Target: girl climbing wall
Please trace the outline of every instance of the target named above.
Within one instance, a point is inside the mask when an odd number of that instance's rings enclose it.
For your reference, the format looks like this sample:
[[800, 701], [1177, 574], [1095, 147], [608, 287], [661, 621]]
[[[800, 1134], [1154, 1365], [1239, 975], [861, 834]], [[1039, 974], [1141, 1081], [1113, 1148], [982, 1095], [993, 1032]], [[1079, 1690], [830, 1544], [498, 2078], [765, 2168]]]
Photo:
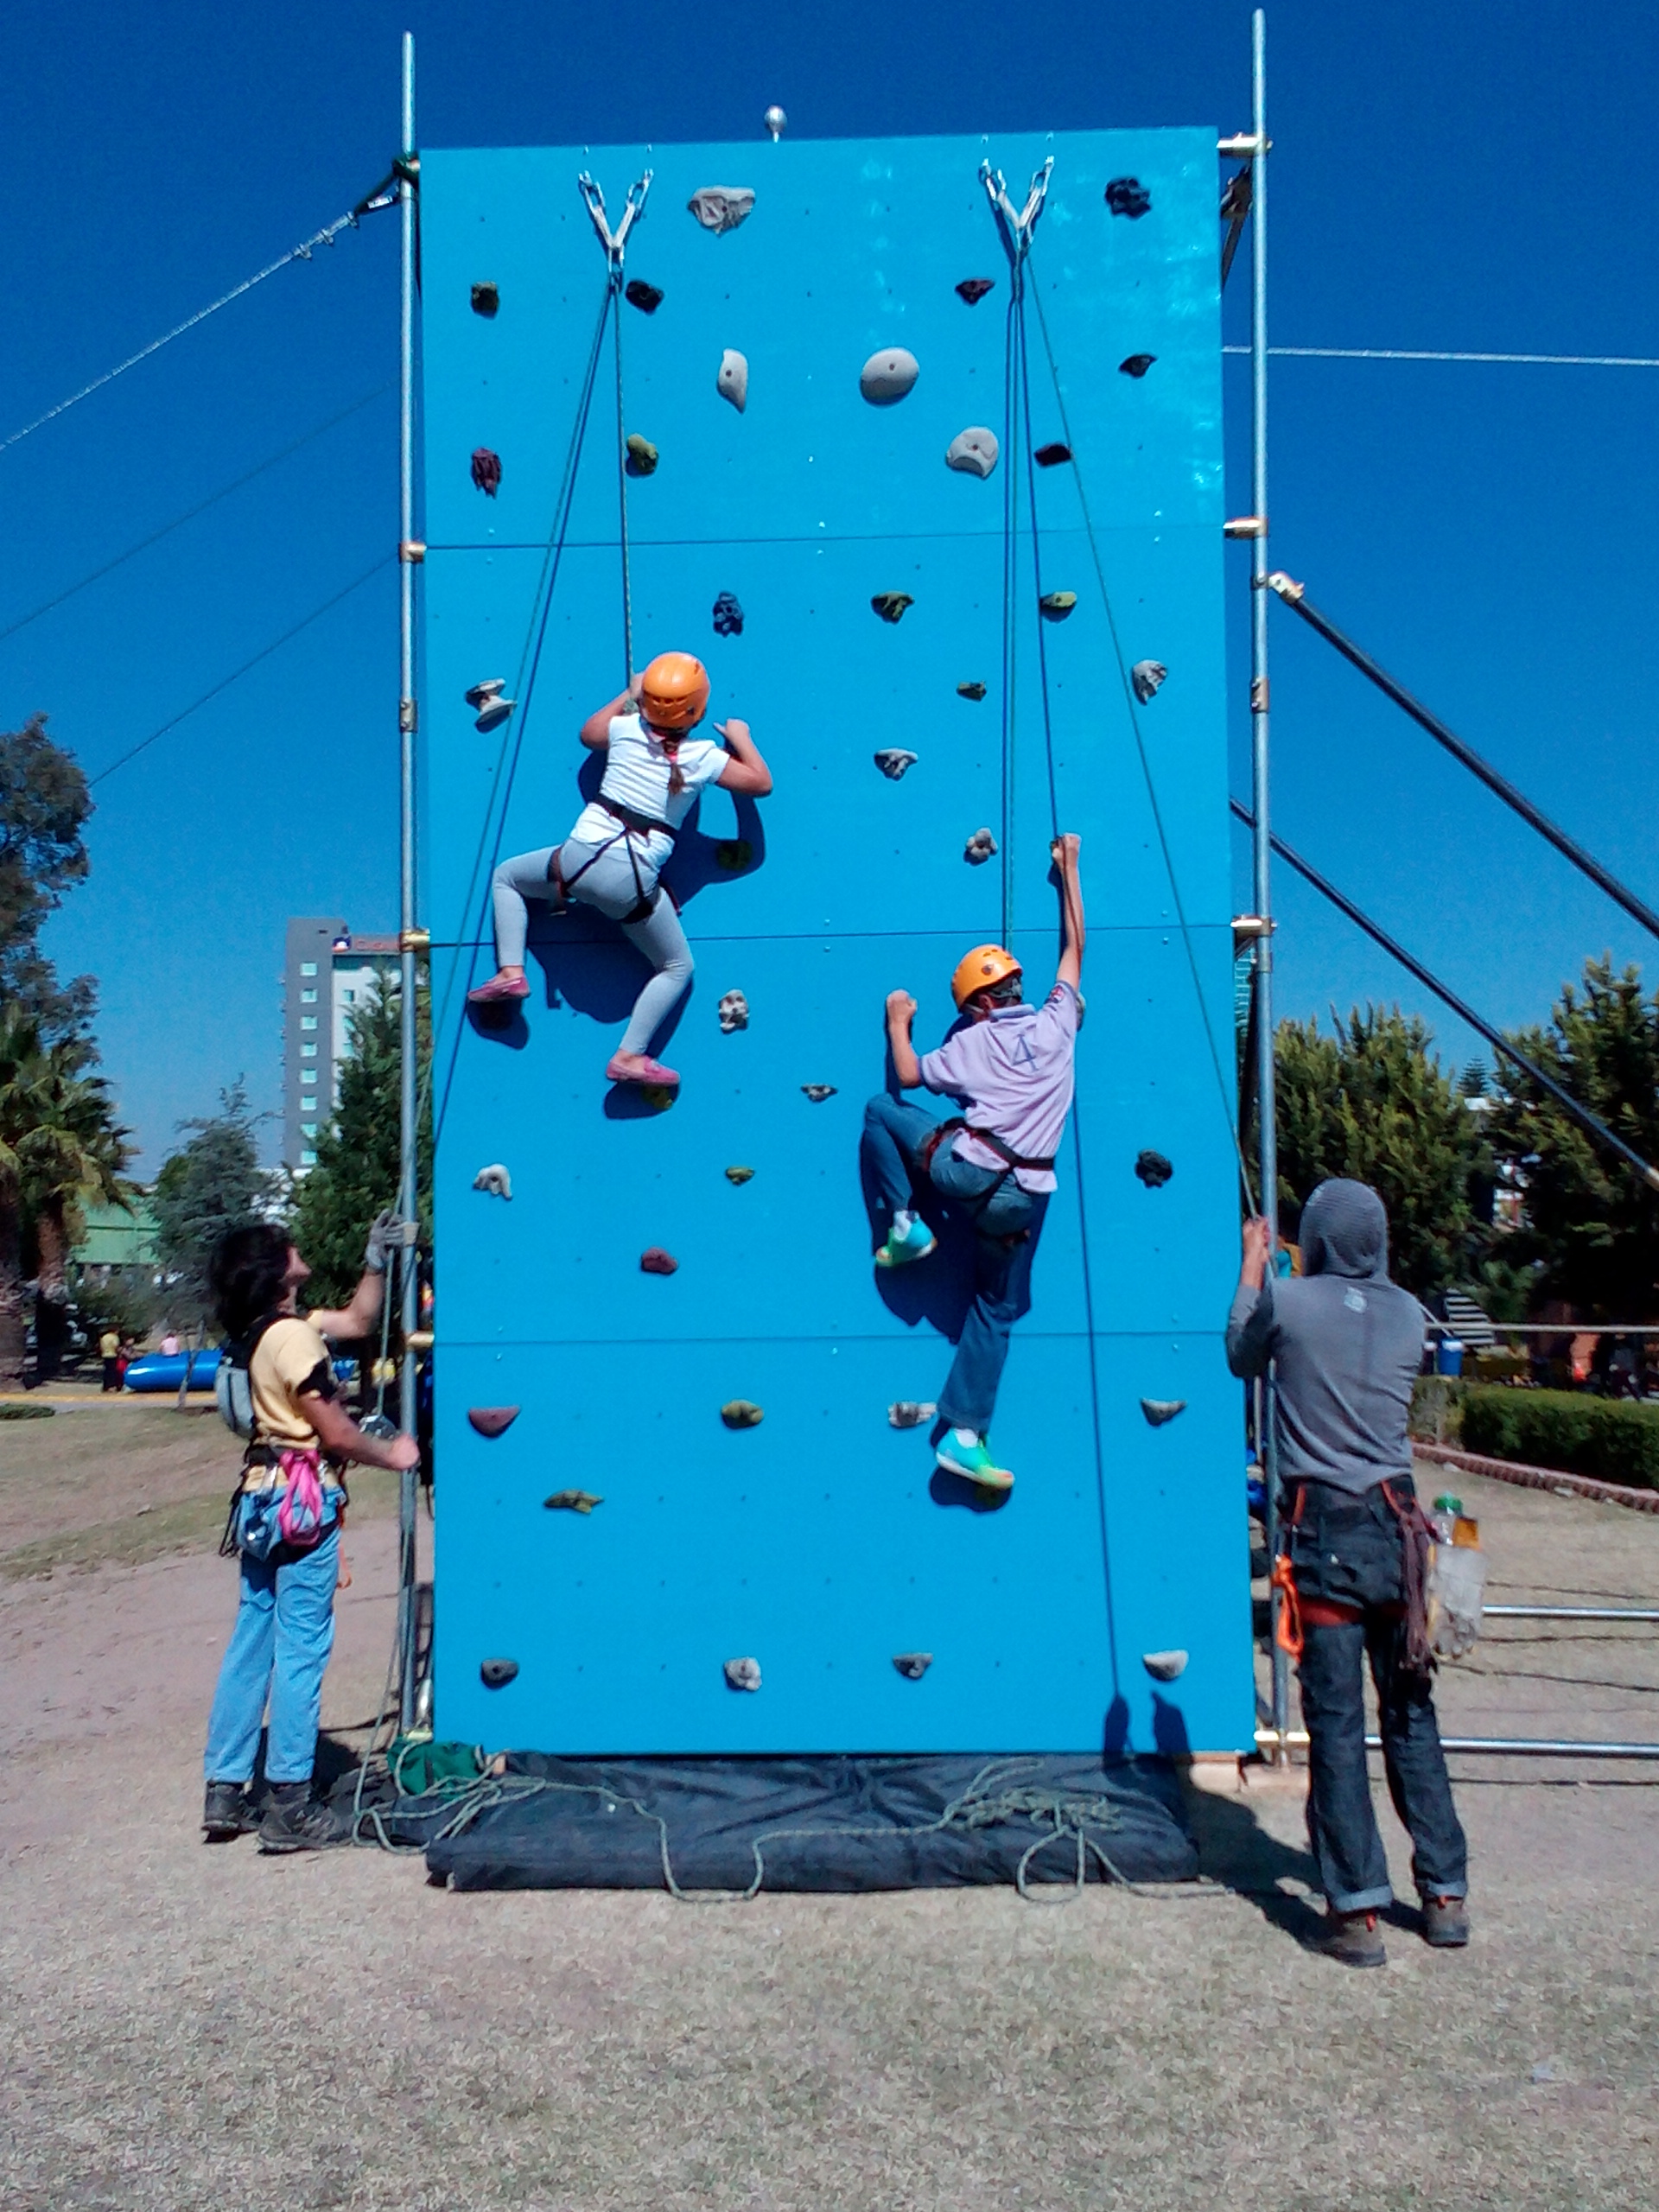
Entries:
[[704, 785], [715, 783], [736, 794], [764, 798], [772, 789], [772, 779], [743, 721], [715, 726], [724, 746], [691, 734], [706, 715], [710, 687], [707, 671], [693, 655], [671, 652], [658, 656], [626, 690], [590, 715], [580, 732], [582, 745], [607, 755], [599, 795], [584, 809], [566, 842], [506, 859], [495, 869], [493, 889], [498, 974], [467, 995], [474, 1005], [525, 999], [531, 991], [524, 965], [530, 899], [550, 901], [558, 912], [571, 897], [614, 920], [653, 969], [605, 1074], [611, 1082], [677, 1085], [679, 1075], [651, 1057], [647, 1047], [690, 984], [695, 965], [676, 907], [658, 880], [683, 821]]

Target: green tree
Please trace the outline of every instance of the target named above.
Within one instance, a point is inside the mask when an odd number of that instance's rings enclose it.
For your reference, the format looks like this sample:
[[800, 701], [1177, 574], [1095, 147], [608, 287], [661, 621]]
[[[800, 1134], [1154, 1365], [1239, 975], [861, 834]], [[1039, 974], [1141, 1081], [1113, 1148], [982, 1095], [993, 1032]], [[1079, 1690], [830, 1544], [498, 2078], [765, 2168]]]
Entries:
[[258, 1119], [250, 1107], [242, 1077], [222, 1093], [219, 1115], [181, 1122], [180, 1128], [191, 1133], [189, 1141], [163, 1164], [154, 1187], [152, 1204], [157, 1224], [157, 1247], [163, 1268], [175, 1281], [174, 1318], [207, 1326], [213, 1319], [208, 1271], [214, 1248], [226, 1230], [269, 1215], [272, 1179], [258, 1165], [256, 1138]]
[[[1539, 1295], [1567, 1301], [1586, 1319], [1640, 1322], [1659, 1318], [1659, 1196], [1624, 1161], [1587, 1134], [1520, 1070], [1505, 1066], [1497, 1107], [1491, 1117], [1494, 1150], [1516, 1164], [1525, 1183], [1525, 1220], [1515, 1239], [1517, 1253], [1537, 1265]], [[1616, 976], [1609, 957], [1586, 962], [1581, 988], [1565, 983], [1548, 1026], [1515, 1032], [1515, 1043], [1650, 1162], [1659, 1162], [1659, 995], [1643, 998], [1639, 971], [1632, 966]]]
[[90, 866], [81, 831], [92, 809], [85, 774], [73, 757], [48, 737], [45, 715], [34, 715], [21, 730], [0, 734], [0, 998], [39, 1020], [46, 1043], [86, 1033], [95, 1008], [95, 984], [88, 976], [60, 987], [52, 964], [38, 950], [38, 931], [67, 889], [85, 878]]
[[[340, 1066], [338, 1109], [317, 1142], [317, 1161], [296, 1186], [292, 1219], [294, 1239], [314, 1271], [305, 1295], [315, 1306], [344, 1306], [360, 1278], [366, 1232], [378, 1212], [397, 1205], [400, 1174], [401, 990], [395, 980], [381, 980], [352, 1014], [348, 1055]], [[422, 1117], [418, 1168], [422, 1248], [430, 1250], [432, 1145], [429, 1109]], [[429, 1008], [423, 983], [416, 1001], [419, 1077], [423, 1095], [430, 1057]]]
[[1332, 1012], [1333, 1034], [1325, 1037], [1316, 1020], [1281, 1022], [1275, 1038], [1279, 1202], [1287, 1235], [1313, 1185], [1329, 1176], [1350, 1177], [1376, 1187], [1389, 1211], [1391, 1271], [1405, 1285], [1423, 1296], [1466, 1276], [1482, 1243], [1471, 1186], [1486, 1168], [1484, 1138], [1457, 1086], [1431, 1052], [1432, 1035], [1419, 1018], [1370, 1006], [1351, 1011], [1345, 1023]]

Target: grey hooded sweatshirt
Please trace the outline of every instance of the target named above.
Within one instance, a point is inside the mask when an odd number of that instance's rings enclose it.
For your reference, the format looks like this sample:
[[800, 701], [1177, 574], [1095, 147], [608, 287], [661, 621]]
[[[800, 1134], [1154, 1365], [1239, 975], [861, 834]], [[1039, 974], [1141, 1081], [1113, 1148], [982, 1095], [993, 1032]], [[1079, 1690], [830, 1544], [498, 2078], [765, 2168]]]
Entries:
[[1382, 1201], [1370, 1187], [1351, 1179], [1329, 1179], [1310, 1195], [1301, 1217], [1302, 1277], [1268, 1281], [1259, 1291], [1240, 1285], [1230, 1313], [1225, 1339], [1229, 1366], [1241, 1378], [1262, 1375], [1274, 1363], [1280, 1473], [1287, 1480], [1313, 1479], [1359, 1495], [1411, 1466], [1407, 1418], [1424, 1344], [1423, 1311], [1417, 1300], [1388, 1278], [1388, 1222]]

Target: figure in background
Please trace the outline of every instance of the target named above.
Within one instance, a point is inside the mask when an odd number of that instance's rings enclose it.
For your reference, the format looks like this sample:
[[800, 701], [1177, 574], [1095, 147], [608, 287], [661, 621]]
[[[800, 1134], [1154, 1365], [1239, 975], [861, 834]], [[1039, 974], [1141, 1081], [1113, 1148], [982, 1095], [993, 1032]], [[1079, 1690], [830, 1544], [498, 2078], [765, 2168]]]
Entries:
[[1389, 1279], [1387, 1211], [1375, 1191], [1356, 1180], [1330, 1179], [1317, 1185], [1300, 1214], [1301, 1276], [1268, 1279], [1269, 1225], [1259, 1218], [1244, 1224], [1243, 1265], [1226, 1330], [1227, 1360], [1235, 1376], [1255, 1378], [1274, 1370], [1284, 1555], [1274, 1568], [1288, 1611], [1309, 1745], [1308, 1829], [1329, 1912], [1321, 1948], [1346, 1965], [1373, 1967], [1387, 1962], [1376, 1916], [1393, 1897], [1373, 1807], [1367, 1762], [1362, 1667], [1368, 1659], [1375, 1687], [1386, 1776], [1395, 1810], [1410, 1834], [1425, 1940], [1439, 1948], [1468, 1942], [1466, 1845], [1452, 1797], [1431, 1691], [1432, 1659], [1423, 1601], [1428, 1529], [1415, 1497], [1407, 1420], [1423, 1350], [1424, 1313], [1416, 1298]]
[[580, 732], [582, 744], [607, 756], [599, 793], [584, 809], [565, 843], [504, 860], [494, 872], [493, 891], [498, 974], [468, 995], [474, 1005], [525, 999], [530, 988], [524, 966], [530, 900], [550, 902], [557, 912], [572, 898], [613, 919], [652, 969], [606, 1073], [609, 1082], [677, 1085], [679, 1076], [649, 1055], [650, 1043], [690, 985], [694, 963], [677, 909], [658, 879], [673, 849], [675, 836], [705, 785], [714, 783], [735, 794], [764, 798], [772, 789], [772, 775], [741, 720], [714, 726], [724, 746], [693, 734], [707, 712], [710, 686], [703, 664], [688, 653], [659, 654], [626, 690], [590, 715]]
[[893, 1268], [926, 1260], [938, 1242], [917, 1210], [917, 1192], [929, 1189], [972, 1227], [973, 1294], [939, 1404], [938, 1465], [987, 1489], [1010, 1490], [1014, 1476], [993, 1459], [988, 1432], [1014, 1321], [1029, 1308], [1029, 1278], [1050, 1196], [1057, 1186], [1053, 1166], [1071, 1103], [1084, 928], [1078, 869], [1079, 838], [1068, 833], [1052, 845], [1061, 901], [1063, 948], [1054, 986], [1040, 1006], [1025, 1004], [1020, 964], [1001, 945], [976, 946], [957, 967], [950, 988], [961, 1020], [939, 1049], [918, 1058], [910, 1036], [917, 1002], [902, 988], [887, 997], [887, 1023], [893, 1071], [900, 1090], [920, 1088], [954, 1098], [965, 1111], [947, 1120], [883, 1090], [868, 1103], [861, 1146], [878, 1268]]

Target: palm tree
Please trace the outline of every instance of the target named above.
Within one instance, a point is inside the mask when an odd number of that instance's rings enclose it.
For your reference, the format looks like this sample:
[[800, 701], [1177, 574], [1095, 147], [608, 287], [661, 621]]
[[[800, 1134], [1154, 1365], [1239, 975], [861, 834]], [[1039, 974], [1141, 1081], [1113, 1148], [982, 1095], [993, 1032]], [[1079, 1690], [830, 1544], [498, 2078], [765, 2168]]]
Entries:
[[16, 1390], [23, 1385], [26, 1344], [22, 1260], [23, 1215], [23, 1174], [18, 1148], [34, 1126], [29, 1092], [41, 1047], [37, 1026], [13, 1005], [0, 1011], [0, 1390]]

